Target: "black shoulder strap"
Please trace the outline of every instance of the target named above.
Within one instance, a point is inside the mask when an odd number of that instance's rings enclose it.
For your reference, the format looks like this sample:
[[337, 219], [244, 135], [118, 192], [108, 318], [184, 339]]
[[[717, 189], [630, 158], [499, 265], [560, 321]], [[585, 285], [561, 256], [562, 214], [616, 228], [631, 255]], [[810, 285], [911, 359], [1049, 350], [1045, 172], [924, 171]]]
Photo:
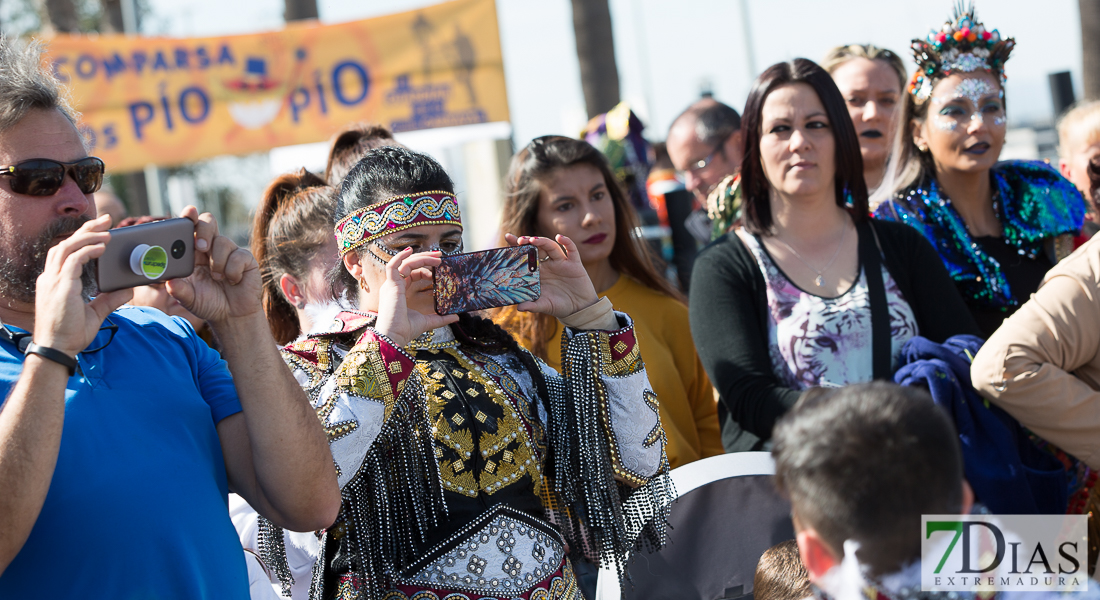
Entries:
[[870, 302], [872, 333], [873, 377], [877, 380], [892, 379], [891, 365], [892, 361], [889, 308], [887, 302], [881, 266], [882, 260], [872, 223], [868, 219], [857, 226], [859, 259], [867, 281]]

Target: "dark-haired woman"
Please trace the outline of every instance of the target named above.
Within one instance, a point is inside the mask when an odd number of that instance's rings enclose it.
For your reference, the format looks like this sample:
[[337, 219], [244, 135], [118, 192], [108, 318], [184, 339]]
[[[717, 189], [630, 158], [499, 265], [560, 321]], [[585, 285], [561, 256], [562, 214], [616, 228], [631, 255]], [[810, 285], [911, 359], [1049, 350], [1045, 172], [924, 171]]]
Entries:
[[1047, 164], [1037, 161], [997, 161], [1005, 140], [1004, 65], [1016, 43], [1012, 38], [1002, 39], [998, 30], [988, 30], [977, 20], [972, 7], [964, 12], [959, 4], [952, 19], [923, 39], [913, 40], [914, 54], [918, 67], [908, 88], [910, 135], [902, 136], [891, 184], [882, 186], [890, 197], [875, 209], [876, 218], [900, 221], [914, 227], [932, 243], [987, 338], [1037, 290], [1047, 271], [1073, 250], [1073, 237], [1080, 231], [1086, 207], [1079, 191]]
[[338, 259], [335, 241], [330, 231], [337, 190], [327, 185], [324, 180], [303, 168], [297, 172], [280, 175], [266, 189], [256, 213], [251, 238], [251, 250], [261, 269], [263, 306], [274, 337], [281, 345], [289, 343], [312, 328], [314, 316], [333, 303], [332, 287], [327, 280], [327, 275]]
[[977, 333], [977, 328], [930, 244], [912, 229], [890, 223], [872, 222], [867, 216], [867, 193], [858, 141], [842, 97], [830, 76], [811, 60], [799, 59], [771, 66], [757, 79], [747, 101], [743, 123], [745, 159], [742, 165], [743, 228], [727, 234], [699, 254], [693, 275], [690, 302], [691, 327], [704, 365], [718, 389], [724, 410], [723, 441], [728, 452], [765, 449], [775, 421], [796, 402], [802, 391], [815, 386], [839, 386], [892, 376], [903, 343], [918, 334], [939, 343], [954, 334]]
[[[313, 334], [287, 347], [284, 355], [307, 392], [328, 434], [344, 501], [336, 524], [325, 532], [312, 597], [345, 599], [540, 598], [580, 598], [570, 556], [620, 565], [641, 537], [660, 544], [670, 494], [655, 396], [648, 383], [629, 318], [598, 299], [571, 239], [522, 238], [514, 242], [536, 246], [541, 256], [541, 298], [520, 308], [551, 315], [568, 324], [562, 376], [536, 359], [492, 322], [470, 314], [441, 316], [434, 313], [431, 273], [444, 254], [462, 252], [462, 226], [451, 180], [435, 160], [402, 148], [384, 147], [368, 152], [347, 176], [337, 201], [335, 234], [342, 259], [338, 272], [357, 302], [358, 310], [339, 314], [328, 333]], [[277, 540], [263, 552], [285, 578], [289, 570], [279, 559], [277, 531], [265, 523], [263, 539]]]
[[[666, 450], [672, 468], [723, 452], [713, 389], [701, 365], [691, 337], [686, 305], [681, 295], [658, 272], [642, 244], [633, 233], [637, 225], [635, 214], [602, 154], [585, 141], [559, 136], [538, 137], [514, 157], [506, 180], [507, 192], [501, 231], [518, 236], [568, 237], [579, 241], [580, 259], [599, 294], [607, 297], [615, 308], [633, 316], [634, 330], [644, 351], [648, 375], [659, 400], [662, 424], [668, 440]], [[510, 306], [498, 312], [494, 319], [539, 357], [556, 369], [560, 369], [564, 326], [550, 315], [521, 312]]]

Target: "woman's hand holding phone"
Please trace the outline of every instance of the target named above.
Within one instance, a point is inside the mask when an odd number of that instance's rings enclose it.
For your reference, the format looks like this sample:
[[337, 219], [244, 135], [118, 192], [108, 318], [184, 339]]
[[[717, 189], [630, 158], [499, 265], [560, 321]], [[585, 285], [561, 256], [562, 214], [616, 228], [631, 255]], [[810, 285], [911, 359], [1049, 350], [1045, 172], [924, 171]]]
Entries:
[[596, 303], [599, 298], [589, 277], [580, 259], [579, 251], [574, 242], [567, 237], [558, 234], [554, 240], [542, 237], [517, 237], [511, 234], [506, 234], [505, 238], [510, 246], [532, 245], [539, 249], [539, 254], [546, 257], [540, 259], [541, 283], [541, 297], [537, 300], [519, 304], [516, 309], [523, 312], [534, 312], [546, 314], [559, 318], [567, 317]]
[[430, 268], [438, 266], [443, 255], [439, 252], [428, 252], [414, 253], [412, 248], [406, 248], [395, 255], [387, 264], [385, 268], [386, 278], [379, 291], [378, 317], [374, 329], [392, 340], [396, 345], [403, 347], [423, 333], [458, 321], [458, 315], [423, 314], [407, 307], [407, 291], [409, 286], [425, 280], [432, 281], [432, 273]]

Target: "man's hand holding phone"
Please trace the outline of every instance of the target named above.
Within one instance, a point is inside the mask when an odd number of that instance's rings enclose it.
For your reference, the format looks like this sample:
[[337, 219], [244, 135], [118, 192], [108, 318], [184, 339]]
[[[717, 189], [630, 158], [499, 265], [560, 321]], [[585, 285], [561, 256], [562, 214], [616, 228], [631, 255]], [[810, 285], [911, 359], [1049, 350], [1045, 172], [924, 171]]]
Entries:
[[167, 281], [167, 291], [186, 308], [197, 316], [215, 324], [226, 322], [230, 319], [263, 314], [261, 300], [261, 280], [257, 262], [248, 250], [240, 247], [229, 238], [220, 234], [217, 222], [210, 213], [199, 214], [195, 206], [187, 206], [180, 216], [191, 220], [195, 225], [194, 243], [195, 269], [189, 277]]
[[85, 264], [102, 255], [111, 236], [109, 230], [111, 221], [108, 214], [85, 223], [68, 238], [48, 250], [43, 272], [36, 281], [34, 330], [32, 336], [36, 344], [58, 350], [74, 358], [91, 343], [106, 317], [117, 308], [132, 298], [132, 290], [128, 289], [100, 294], [90, 302], [84, 302], [82, 275]]

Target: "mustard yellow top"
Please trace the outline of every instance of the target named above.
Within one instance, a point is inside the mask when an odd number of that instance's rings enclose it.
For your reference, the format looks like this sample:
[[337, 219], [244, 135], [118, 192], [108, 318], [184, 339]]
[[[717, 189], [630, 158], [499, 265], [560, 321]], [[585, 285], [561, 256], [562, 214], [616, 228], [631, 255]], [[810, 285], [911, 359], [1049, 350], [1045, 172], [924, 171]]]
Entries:
[[[634, 322], [636, 340], [652, 386], [657, 395], [661, 421], [667, 437], [666, 453], [673, 468], [704, 458], [723, 453], [716, 401], [712, 386], [701, 364], [692, 339], [686, 306], [675, 299], [649, 289], [626, 275], [621, 275], [616, 283], [602, 294], [610, 300], [614, 309], [628, 314]], [[558, 322], [555, 334], [547, 349], [548, 364], [560, 371], [562, 323]]]

